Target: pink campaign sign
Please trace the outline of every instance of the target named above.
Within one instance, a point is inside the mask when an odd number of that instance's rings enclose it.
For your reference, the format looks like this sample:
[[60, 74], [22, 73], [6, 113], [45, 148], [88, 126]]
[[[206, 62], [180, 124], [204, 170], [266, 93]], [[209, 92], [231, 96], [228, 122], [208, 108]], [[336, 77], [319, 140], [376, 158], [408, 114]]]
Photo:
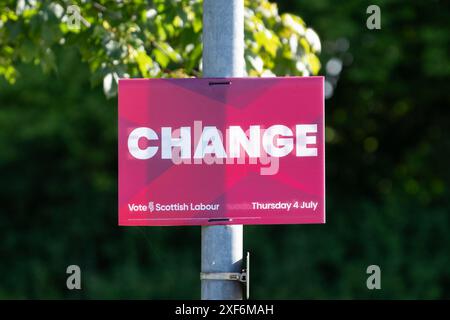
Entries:
[[276, 78], [165, 79], [125, 79], [119, 81], [119, 119], [118, 146], [119, 168], [119, 225], [126, 226], [252, 224], [292, 224], [325, 223], [324, 130], [324, 108], [323, 77], [282, 77]]

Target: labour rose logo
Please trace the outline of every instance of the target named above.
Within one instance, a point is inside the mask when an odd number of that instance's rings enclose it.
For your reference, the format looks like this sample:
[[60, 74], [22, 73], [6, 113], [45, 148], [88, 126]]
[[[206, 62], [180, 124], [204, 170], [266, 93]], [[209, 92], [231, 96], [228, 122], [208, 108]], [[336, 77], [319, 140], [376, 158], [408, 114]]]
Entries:
[[150, 212], [153, 212], [154, 210], [154, 202], [149, 202], [148, 208]]

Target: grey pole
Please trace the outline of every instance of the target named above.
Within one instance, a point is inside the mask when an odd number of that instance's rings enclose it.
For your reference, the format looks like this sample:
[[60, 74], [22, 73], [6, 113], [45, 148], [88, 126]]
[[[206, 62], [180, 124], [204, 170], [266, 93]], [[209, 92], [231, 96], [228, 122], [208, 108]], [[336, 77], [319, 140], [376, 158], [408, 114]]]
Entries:
[[[239, 77], [244, 76], [244, 0], [204, 0], [203, 7], [203, 77]], [[231, 226], [208, 226], [202, 227], [201, 238], [201, 272], [241, 272], [243, 253], [243, 225], [233, 225]], [[222, 280], [202, 280], [201, 287], [201, 299], [206, 300], [239, 300], [243, 298], [242, 286], [238, 281]]]

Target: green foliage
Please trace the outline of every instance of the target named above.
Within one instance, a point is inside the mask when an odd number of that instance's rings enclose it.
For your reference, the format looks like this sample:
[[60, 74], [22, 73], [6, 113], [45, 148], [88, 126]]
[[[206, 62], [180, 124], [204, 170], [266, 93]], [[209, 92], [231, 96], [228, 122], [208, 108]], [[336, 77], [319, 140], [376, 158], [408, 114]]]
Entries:
[[[323, 48], [321, 60], [325, 66], [330, 58], [340, 58], [344, 63], [332, 97], [326, 101], [327, 199], [327, 221], [326, 225], [268, 226], [245, 226], [245, 249], [252, 253], [252, 299], [282, 298], [343, 299], [349, 298], [386, 299], [450, 298], [450, 197], [448, 161], [450, 154], [450, 141], [447, 136], [450, 119], [449, 70], [448, 3], [441, 1], [439, 5], [425, 1], [378, 0], [382, 14], [382, 30], [370, 31], [365, 26], [365, 10], [372, 1], [350, 0], [339, 2], [328, 0], [290, 2], [279, 0], [280, 11], [295, 12], [314, 24], [322, 38]], [[106, 100], [102, 92], [91, 88], [93, 60], [80, 65], [81, 47], [95, 23], [79, 32], [65, 31], [66, 45], [52, 45], [55, 72], [44, 73], [42, 67], [33, 65], [43, 52], [39, 35], [33, 38], [23, 31], [36, 32], [42, 25], [9, 22], [7, 29], [3, 17], [17, 15], [14, 1], [1, 1], [0, 54], [2, 75], [17, 80], [14, 86], [0, 78], [0, 275], [0, 298], [140, 298], [151, 299], [198, 298], [200, 293], [198, 274], [200, 266], [200, 229], [196, 227], [121, 228], [117, 226], [117, 115], [115, 100]], [[175, 43], [164, 40], [184, 59], [180, 63], [145, 43], [145, 55], [139, 56], [140, 63], [130, 63], [139, 75], [154, 70], [149, 65], [163, 59], [168, 60], [166, 69], [155, 76], [172, 76], [189, 74], [196, 75], [201, 53], [194, 59], [192, 51], [184, 56]], [[256, 54], [264, 61], [263, 68], [282, 76], [286, 66], [277, 71], [287, 38], [272, 30], [283, 25], [278, 18], [265, 18], [265, 13], [253, 11], [279, 39], [276, 65], [270, 66], [271, 46], [265, 47], [260, 43], [255, 54], [247, 47], [246, 57], [249, 73], [262, 71], [251, 65]], [[82, 269], [82, 291], [67, 291], [65, 268], [77, 263]], [[381, 266], [381, 291], [367, 291], [365, 269], [372, 264]], [[93, 48], [104, 48], [98, 59], [110, 61], [105, 44], [90, 42]], [[19, 39], [20, 48], [10, 46], [13, 42], [4, 40], [6, 33]], [[105, 77], [100, 63], [96, 70], [98, 83]], [[306, 56], [301, 54], [300, 59], [285, 61], [292, 68]], [[170, 26], [162, 26], [169, 40]], [[136, 2], [133, 12], [146, 1]], [[27, 49], [22, 63], [22, 47]], [[112, 74], [107, 81], [114, 86]]]
[[[335, 88], [334, 95], [326, 101], [327, 181], [327, 223], [333, 234], [329, 240], [335, 250], [331, 254], [327, 248], [315, 248], [326, 253], [321, 263], [327, 268], [318, 267], [322, 276], [329, 270], [331, 279], [326, 290], [331, 287], [338, 297], [421, 298], [450, 297], [450, 268], [443, 266], [450, 264], [450, 239], [444, 230], [450, 226], [450, 172], [448, 168], [450, 153], [450, 142], [447, 137], [450, 120], [450, 95], [447, 87], [450, 80], [449, 57], [450, 40], [448, 28], [450, 17], [450, 3], [444, 1], [433, 3], [422, 1], [386, 0], [374, 1], [350, 0], [338, 3], [333, 0], [321, 0], [306, 2], [287, 2], [279, 0], [281, 10], [300, 12], [305, 19], [312, 21], [322, 40], [323, 50], [321, 57], [324, 73]], [[379, 293], [370, 293], [360, 286], [362, 265], [379, 264], [383, 275], [383, 290]], [[381, 30], [366, 29], [366, 7], [375, 3], [381, 7]], [[332, 77], [326, 65], [332, 57], [343, 62], [342, 72], [336, 77]], [[312, 252], [305, 260], [318, 258]], [[308, 236], [311, 245], [316, 246]]]
[[[109, 98], [117, 93], [117, 79], [124, 77], [177, 77], [200, 76], [202, 17], [202, 0], [163, 0], [145, 1], [141, 0], [113, 1], [104, 0], [83, 2], [78, 5], [81, 21], [74, 26], [74, 13], [69, 9], [73, 1], [46, 1], [30, 4], [23, 1], [7, 1], [0, 4], [1, 15], [0, 30], [0, 73], [12, 84], [16, 78], [16, 66], [18, 62], [30, 62], [41, 65], [44, 71], [56, 70], [56, 48], [74, 46], [80, 51], [83, 61], [88, 62], [91, 72], [93, 85], [102, 82], [105, 93]], [[247, 62], [247, 71], [250, 76], [285, 75], [302, 75], [317, 74], [320, 68], [320, 63], [316, 54], [320, 52], [321, 45], [317, 35], [312, 29], [308, 28], [300, 17], [289, 14], [278, 15], [277, 5], [266, 0], [246, 1], [245, 17], [245, 58]]]

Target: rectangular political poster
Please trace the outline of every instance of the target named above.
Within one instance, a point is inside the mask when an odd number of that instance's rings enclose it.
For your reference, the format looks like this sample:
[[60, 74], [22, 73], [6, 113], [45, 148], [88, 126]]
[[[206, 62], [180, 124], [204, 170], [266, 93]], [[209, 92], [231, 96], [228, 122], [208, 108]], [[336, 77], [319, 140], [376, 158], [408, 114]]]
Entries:
[[296, 224], [325, 223], [325, 160], [324, 137], [324, 77], [276, 77], [278, 78], [127, 79], [119, 80], [119, 110], [118, 117], [119, 225], [128, 226], [210, 225], [227, 224]]

